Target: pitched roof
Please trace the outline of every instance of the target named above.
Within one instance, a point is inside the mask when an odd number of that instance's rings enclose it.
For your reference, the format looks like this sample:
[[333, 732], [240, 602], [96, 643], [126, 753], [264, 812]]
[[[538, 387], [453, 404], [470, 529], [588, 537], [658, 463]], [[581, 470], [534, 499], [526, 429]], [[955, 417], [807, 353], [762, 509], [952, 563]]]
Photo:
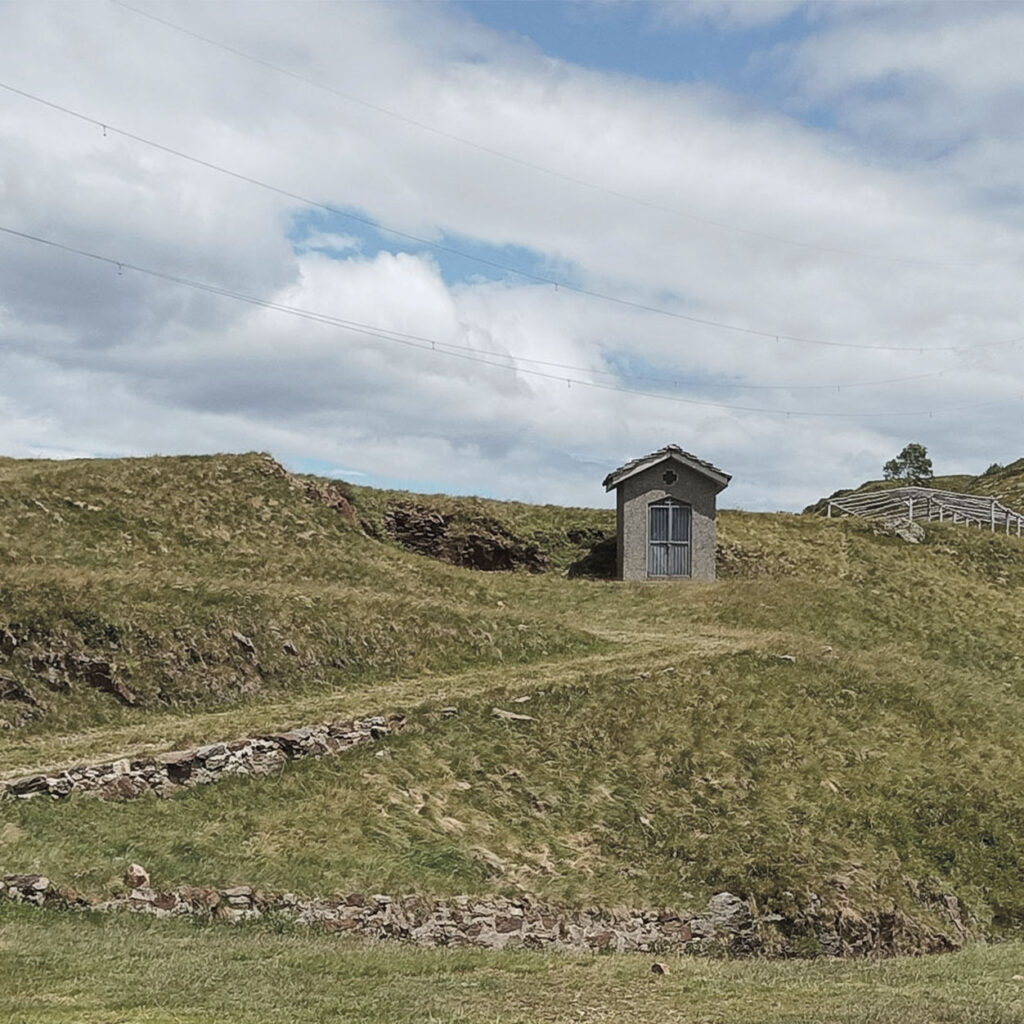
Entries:
[[602, 483], [608, 491], [618, 486], [628, 478], [663, 461], [672, 460], [683, 464], [707, 477], [717, 484], [719, 490], [724, 489], [732, 477], [709, 462], [683, 450], [678, 445], [670, 444], [659, 450], [642, 457], [629, 461], [608, 475]]

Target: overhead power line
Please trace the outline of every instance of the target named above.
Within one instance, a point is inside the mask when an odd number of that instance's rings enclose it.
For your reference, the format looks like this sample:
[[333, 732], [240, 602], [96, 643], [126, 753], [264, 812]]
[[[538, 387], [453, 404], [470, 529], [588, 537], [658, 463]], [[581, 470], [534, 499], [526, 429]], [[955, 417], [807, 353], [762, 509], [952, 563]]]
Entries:
[[885, 254], [808, 242], [708, 218], [649, 200], [555, 169], [477, 142], [311, 78], [186, 27], [130, 5], [122, 0], [109, 0], [117, 7], [269, 70], [415, 128], [491, 156], [580, 187], [700, 225], [810, 251], [904, 265], [951, 268], [973, 268], [1018, 265], [1019, 261], [988, 261], [980, 262], [931, 260]]
[[500, 362], [468, 349], [458, 350], [443, 341], [350, 320], [272, 301], [90, 251], [9, 227], [0, 224], [0, 232], [70, 254], [97, 261], [117, 269], [119, 275], [127, 270], [178, 285], [359, 334], [441, 355], [565, 384], [701, 407], [785, 417], [817, 418], [930, 417], [936, 414], [1001, 405], [1003, 401], [949, 405], [937, 410], [898, 410], [887, 412], [851, 412], [790, 410], [731, 404], [628, 388]]
[[696, 325], [729, 331], [746, 336], [777, 342], [786, 342], [846, 349], [916, 353], [966, 352], [981, 348], [1016, 345], [1020, 339], [979, 343], [968, 346], [929, 346], [869, 344], [793, 335], [769, 329], [751, 327], [683, 313], [678, 311], [594, 290], [535, 273], [388, 226], [369, 217], [364, 217], [174, 148], [1, 81], [1, 89], [101, 129], [104, 135], [113, 134], [253, 186], [401, 239], [517, 276], [525, 280], [628, 308]]

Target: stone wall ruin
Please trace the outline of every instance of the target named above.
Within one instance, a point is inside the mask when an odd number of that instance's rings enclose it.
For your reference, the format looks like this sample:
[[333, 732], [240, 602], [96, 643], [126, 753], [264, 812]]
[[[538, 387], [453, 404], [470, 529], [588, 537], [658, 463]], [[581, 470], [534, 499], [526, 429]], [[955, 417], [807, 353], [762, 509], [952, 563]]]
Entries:
[[174, 751], [137, 759], [121, 759], [96, 765], [80, 765], [59, 772], [38, 774], [0, 782], [0, 798], [26, 799], [42, 795], [57, 799], [69, 796], [72, 792], [107, 800], [132, 799], [151, 792], [163, 797], [183, 787], [212, 783], [230, 775], [267, 775], [279, 769], [288, 761], [302, 758], [331, 756], [357, 745], [379, 739], [402, 728], [405, 721], [404, 716], [392, 714], [297, 728], [289, 731], [208, 745], [190, 750]]

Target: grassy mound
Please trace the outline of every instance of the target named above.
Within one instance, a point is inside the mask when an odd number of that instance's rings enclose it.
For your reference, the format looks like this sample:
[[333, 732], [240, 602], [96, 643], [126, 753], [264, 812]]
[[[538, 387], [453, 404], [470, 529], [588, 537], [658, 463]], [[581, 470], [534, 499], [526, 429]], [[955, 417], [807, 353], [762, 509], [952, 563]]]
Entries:
[[0, 675], [19, 684], [0, 691], [0, 723], [48, 729], [131, 721], [142, 711], [228, 706], [274, 694], [333, 690], [383, 676], [452, 670], [472, 665], [515, 663], [589, 649], [595, 642], [584, 630], [556, 629], [531, 614], [500, 607], [486, 576], [462, 574], [368, 538], [325, 481], [317, 487], [290, 478], [268, 456], [50, 462], [0, 460]]
[[[811, 895], [856, 913], [895, 907], [949, 930], [943, 898], [955, 894], [974, 916], [974, 931], [1016, 931], [1024, 922], [1024, 671], [1024, 546], [1016, 539], [932, 523], [921, 546], [875, 535], [864, 521], [726, 512], [720, 518], [722, 580], [714, 584], [614, 584], [548, 572], [476, 572], [410, 553], [382, 529], [377, 540], [358, 524], [410, 500], [352, 490], [326, 501], [258, 455], [237, 458], [62, 464], [4, 464], [2, 625], [31, 635], [0, 662], [0, 674], [30, 688], [51, 710], [8, 735], [0, 769], [214, 739], [351, 712], [404, 710], [411, 724], [378, 758], [370, 749], [331, 761], [296, 763], [275, 778], [230, 781], [157, 800], [120, 805], [81, 800], [0, 805], [0, 862], [100, 893], [113, 888], [130, 860], [146, 864], [157, 883], [254, 884], [281, 891], [526, 892], [564, 903], [699, 905], [713, 890], [728, 889], [781, 912]], [[554, 511], [467, 502], [466, 522], [484, 508], [508, 538], [539, 547], [544, 530], [567, 544], [543, 549], [552, 563], [572, 564], [568, 529], [601, 528], [605, 512], [571, 512], [560, 528]], [[38, 656], [63, 637], [64, 650], [130, 667], [120, 679], [141, 696], [134, 706]], [[523, 722], [497, 718], [494, 706], [531, 717]], [[438, 511], [455, 516], [460, 502], [438, 499]], [[532, 514], [532, 535], [516, 524]]]

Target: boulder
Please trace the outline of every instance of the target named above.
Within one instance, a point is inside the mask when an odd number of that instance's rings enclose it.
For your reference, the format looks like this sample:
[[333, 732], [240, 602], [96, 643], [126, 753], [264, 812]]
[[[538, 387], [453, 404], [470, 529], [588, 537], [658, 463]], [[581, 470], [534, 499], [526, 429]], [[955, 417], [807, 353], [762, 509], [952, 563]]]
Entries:
[[925, 531], [923, 527], [909, 518], [903, 517], [891, 517], [884, 520], [880, 527], [874, 532], [887, 536], [894, 536], [909, 543], [921, 543], [925, 538]]
[[150, 875], [141, 865], [134, 863], [129, 866], [124, 877], [125, 884], [131, 889], [141, 889], [150, 887]]

